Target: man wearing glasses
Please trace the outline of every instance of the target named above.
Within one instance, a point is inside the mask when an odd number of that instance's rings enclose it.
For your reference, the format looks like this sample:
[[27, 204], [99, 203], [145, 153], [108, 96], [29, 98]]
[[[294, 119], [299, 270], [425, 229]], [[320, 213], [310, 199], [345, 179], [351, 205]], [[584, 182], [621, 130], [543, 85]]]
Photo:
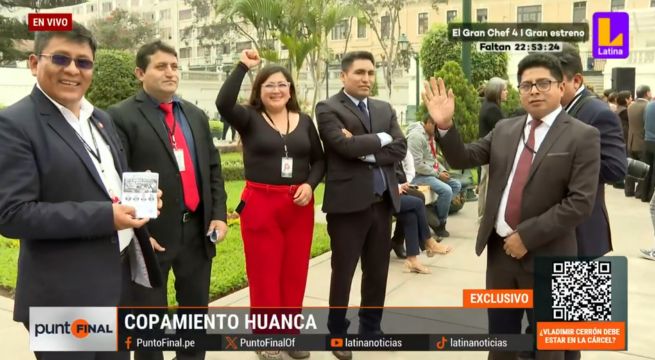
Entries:
[[[161, 286], [161, 279], [145, 225], [148, 219], [135, 219], [135, 208], [119, 204], [122, 172], [127, 170], [123, 150], [111, 119], [105, 112], [95, 108], [83, 97], [92, 80], [96, 43], [91, 33], [79, 24], [75, 24], [70, 32], [40, 32], [36, 34], [34, 53], [29, 58], [29, 66], [37, 81], [32, 93], [0, 113], [0, 213], [0, 232], [3, 236], [20, 239], [19, 265], [15, 299], [14, 320], [22, 322], [31, 332], [29, 314], [30, 306], [116, 306], [129, 302], [131, 279], [147, 287]], [[129, 359], [129, 353], [77, 353], [35, 352], [38, 360], [68, 359]]]
[[[487, 247], [486, 285], [488, 289], [534, 289], [534, 257], [539, 256], [577, 256], [577, 247], [575, 229], [592, 211], [597, 187], [600, 165], [600, 142], [598, 130], [567, 115], [560, 104], [564, 89], [562, 70], [556, 58], [546, 54], [530, 54], [519, 63], [518, 75], [521, 104], [528, 114], [517, 118], [501, 120], [487, 136], [471, 144], [464, 144], [453, 123], [454, 97], [451, 90], [447, 93], [443, 80], [430, 79], [423, 96], [431, 117], [438, 129], [438, 139], [447, 160], [454, 168], [463, 169], [489, 164], [489, 183], [486, 206], [477, 237], [476, 252], [479, 256]], [[520, 334], [523, 314], [525, 310], [534, 329], [532, 310], [516, 309], [488, 309], [489, 334]], [[549, 351], [536, 353], [536, 359], [564, 359], [564, 351]], [[489, 359], [517, 359], [517, 353], [491, 351]]]

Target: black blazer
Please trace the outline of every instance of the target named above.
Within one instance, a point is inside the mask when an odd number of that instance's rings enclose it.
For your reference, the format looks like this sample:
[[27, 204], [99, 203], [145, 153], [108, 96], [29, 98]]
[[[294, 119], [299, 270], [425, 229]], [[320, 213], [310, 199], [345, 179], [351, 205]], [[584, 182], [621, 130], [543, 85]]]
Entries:
[[[121, 293], [121, 265], [117, 233], [114, 228], [112, 202], [88, 153], [72, 128], [51, 101], [36, 86], [30, 95], [0, 112], [0, 206], [0, 233], [5, 236], [20, 239], [20, 246], [14, 314], [15, 321], [28, 322], [29, 306], [118, 306]], [[141, 251], [131, 247], [136, 260], [148, 273], [134, 273], [133, 276], [144, 276], [152, 286], [161, 286], [162, 280], [146, 228], [135, 230], [138, 241], [134, 243]], [[102, 110], [94, 109], [93, 118], [102, 137], [110, 146], [118, 173], [126, 172], [127, 166], [120, 142], [111, 119]]]
[[[599, 178], [599, 183], [591, 216], [587, 218], [576, 229], [576, 235], [578, 243], [578, 255], [596, 257], [601, 256], [612, 250], [611, 235], [608, 215], [605, 203], [604, 184], [616, 182], [624, 178], [626, 173], [627, 161], [625, 153], [625, 145], [623, 141], [623, 134], [619, 119], [615, 113], [610, 110], [607, 104], [598, 99], [594, 98], [583, 104], [577, 113], [572, 115], [584, 123], [597, 128], [600, 133], [600, 156], [601, 160]], [[587, 89], [581, 96], [594, 96]]]
[[[324, 145], [327, 164], [326, 181], [323, 211], [327, 213], [348, 213], [364, 210], [374, 202], [373, 181], [373, 164], [362, 161], [360, 157], [374, 153], [377, 165], [383, 169], [395, 211], [399, 211], [400, 201], [394, 167], [395, 163], [401, 161], [405, 156], [407, 149], [406, 141], [397, 121], [395, 112], [389, 103], [374, 99], [368, 97], [368, 108], [373, 127], [370, 131], [365, 116], [342, 90], [327, 100], [319, 102], [316, 107], [316, 111], [319, 133]], [[376, 133], [385, 132], [392, 136], [393, 142], [383, 148]], [[347, 139], [342, 132], [344, 128], [354, 135]]]
[[[108, 111], [116, 123], [118, 133], [123, 143], [129, 166], [135, 171], [143, 171], [148, 170], [159, 173], [159, 184], [162, 191], [164, 203], [159, 218], [149, 221], [148, 228], [153, 236], [167, 251], [156, 254], [162, 261], [172, 259], [178, 252], [181, 245], [182, 233], [181, 221], [183, 209], [183, 192], [177, 165], [164, 122], [164, 114], [143, 90], [135, 95], [117, 104], [111, 106]], [[192, 131], [198, 163], [197, 179], [199, 183], [199, 193], [201, 202], [199, 207], [203, 212], [203, 231], [208, 230], [210, 220], [226, 220], [226, 194], [221, 173], [220, 156], [212, 141], [207, 116], [202, 110], [185, 100], [181, 100], [181, 107]], [[205, 246], [207, 258], [212, 258], [216, 255], [215, 245], [205, 236]]]
[[500, 107], [497, 103], [488, 101], [485, 99], [482, 104], [480, 109], [479, 118], [479, 138], [482, 138], [488, 134], [495, 126], [497, 122], [504, 118]]

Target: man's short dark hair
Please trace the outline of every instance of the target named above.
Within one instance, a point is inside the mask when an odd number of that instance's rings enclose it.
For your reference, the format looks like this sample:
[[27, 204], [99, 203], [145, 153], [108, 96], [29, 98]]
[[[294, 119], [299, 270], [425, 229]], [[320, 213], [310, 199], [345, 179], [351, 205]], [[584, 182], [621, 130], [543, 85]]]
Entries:
[[558, 60], [553, 56], [548, 54], [542, 53], [534, 53], [526, 56], [519, 62], [517, 78], [520, 84], [522, 80], [522, 75], [525, 70], [533, 68], [540, 67], [548, 69], [550, 73], [556, 80], [561, 82], [563, 79], [563, 75], [561, 67]]
[[616, 98], [616, 104], [619, 105], [624, 106], [628, 106], [628, 101], [632, 96], [632, 92], [628, 90], [624, 90], [619, 92]]
[[641, 85], [637, 87], [636, 92], [636, 97], [639, 98], [646, 98], [647, 93], [651, 91], [649, 86], [645, 85]]
[[616, 103], [617, 98], [619, 93], [615, 91], [613, 91], [609, 94], [608, 98], [608, 102], [612, 103]]
[[90, 46], [94, 59], [97, 46], [97, 42], [92, 33], [85, 27], [79, 23], [73, 22], [72, 30], [60, 32], [35, 32], [34, 53], [39, 56], [47, 46], [52, 38], [56, 37], [63, 38], [74, 43], [87, 44]]
[[173, 55], [177, 58], [177, 53], [174, 48], [166, 44], [160, 40], [158, 40], [145, 44], [139, 48], [136, 57], [136, 66], [144, 71], [145, 71], [148, 66], [150, 62], [150, 57], [158, 51], [161, 51]]
[[613, 92], [615, 91], [612, 89], [605, 89], [603, 93], [603, 94], [605, 97], [609, 97], [609, 95]]
[[352, 51], [344, 54], [341, 60], [341, 70], [346, 73], [350, 68], [355, 60], [370, 60], [375, 67], [375, 61], [374, 57], [372, 53], [367, 51]]
[[560, 64], [563, 73], [567, 78], [571, 79], [577, 74], [582, 74], [583, 70], [582, 62], [580, 57], [579, 50], [573, 45], [569, 43], [562, 43], [562, 49], [560, 52], [552, 53], [553, 56], [557, 58]]

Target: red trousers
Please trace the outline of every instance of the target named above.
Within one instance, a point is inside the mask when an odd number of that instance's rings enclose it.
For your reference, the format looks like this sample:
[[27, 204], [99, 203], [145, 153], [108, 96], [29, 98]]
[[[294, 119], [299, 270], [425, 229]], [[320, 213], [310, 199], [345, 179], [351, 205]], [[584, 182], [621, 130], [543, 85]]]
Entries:
[[307, 277], [314, 223], [314, 199], [304, 207], [293, 204], [293, 197], [298, 187], [297, 185], [268, 185], [248, 181], [240, 199], [245, 203], [240, 214], [241, 230], [243, 240], [250, 294], [250, 307], [302, 307]]

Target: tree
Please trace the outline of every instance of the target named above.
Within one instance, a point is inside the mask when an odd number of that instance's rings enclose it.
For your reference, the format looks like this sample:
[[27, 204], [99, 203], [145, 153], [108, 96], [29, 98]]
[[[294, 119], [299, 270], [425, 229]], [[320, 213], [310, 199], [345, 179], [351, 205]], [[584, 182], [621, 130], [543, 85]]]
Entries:
[[398, 38], [401, 32], [400, 21], [400, 11], [404, 9], [407, 1], [405, 0], [352, 0], [353, 4], [357, 7], [371, 29], [374, 32], [383, 51], [382, 58], [378, 63], [382, 65], [385, 84], [390, 98], [392, 91], [393, 75], [396, 69], [400, 67], [398, 59]]
[[434, 76], [443, 78], [447, 87], [452, 89], [455, 96], [455, 112], [453, 120], [465, 143], [472, 142], [478, 138], [478, 117], [480, 106], [478, 95], [476, 90], [466, 79], [462, 69], [458, 63], [454, 61], [447, 61], [440, 70], [435, 73]]
[[96, 52], [94, 75], [93, 81], [85, 97], [97, 107], [104, 109], [135, 94], [141, 87], [140, 83], [134, 74], [135, 64], [135, 56], [128, 51], [120, 50], [101, 49]]
[[96, 38], [100, 48], [130, 50], [135, 50], [143, 44], [155, 38], [156, 30], [154, 23], [143, 19], [140, 15], [121, 9], [115, 9], [107, 18], [96, 20], [91, 26], [91, 30]]
[[[16, 44], [26, 40], [33, 40], [35, 34], [29, 33], [27, 24], [19, 20], [0, 15], [0, 65], [3, 65], [26, 59], [29, 52], [18, 48]], [[85, 2], [85, 0], [42, 0], [38, 1], [30, 0], [0, 0], [0, 13], [3, 13], [5, 9], [10, 11], [16, 8], [28, 8], [37, 12], [41, 9], [47, 9], [73, 5]]]
[[[432, 28], [423, 40], [420, 53], [420, 62], [423, 68], [423, 72], [426, 77], [432, 76], [438, 70], [448, 61], [461, 62], [461, 56], [462, 46], [461, 42], [449, 42], [447, 34], [447, 28], [442, 25], [437, 25]], [[508, 61], [507, 53], [478, 52], [475, 48], [472, 48], [472, 72], [471, 76], [472, 84], [476, 87], [493, 77], [499, 77], [504, 79], [508, 79], [507, 69]]]

